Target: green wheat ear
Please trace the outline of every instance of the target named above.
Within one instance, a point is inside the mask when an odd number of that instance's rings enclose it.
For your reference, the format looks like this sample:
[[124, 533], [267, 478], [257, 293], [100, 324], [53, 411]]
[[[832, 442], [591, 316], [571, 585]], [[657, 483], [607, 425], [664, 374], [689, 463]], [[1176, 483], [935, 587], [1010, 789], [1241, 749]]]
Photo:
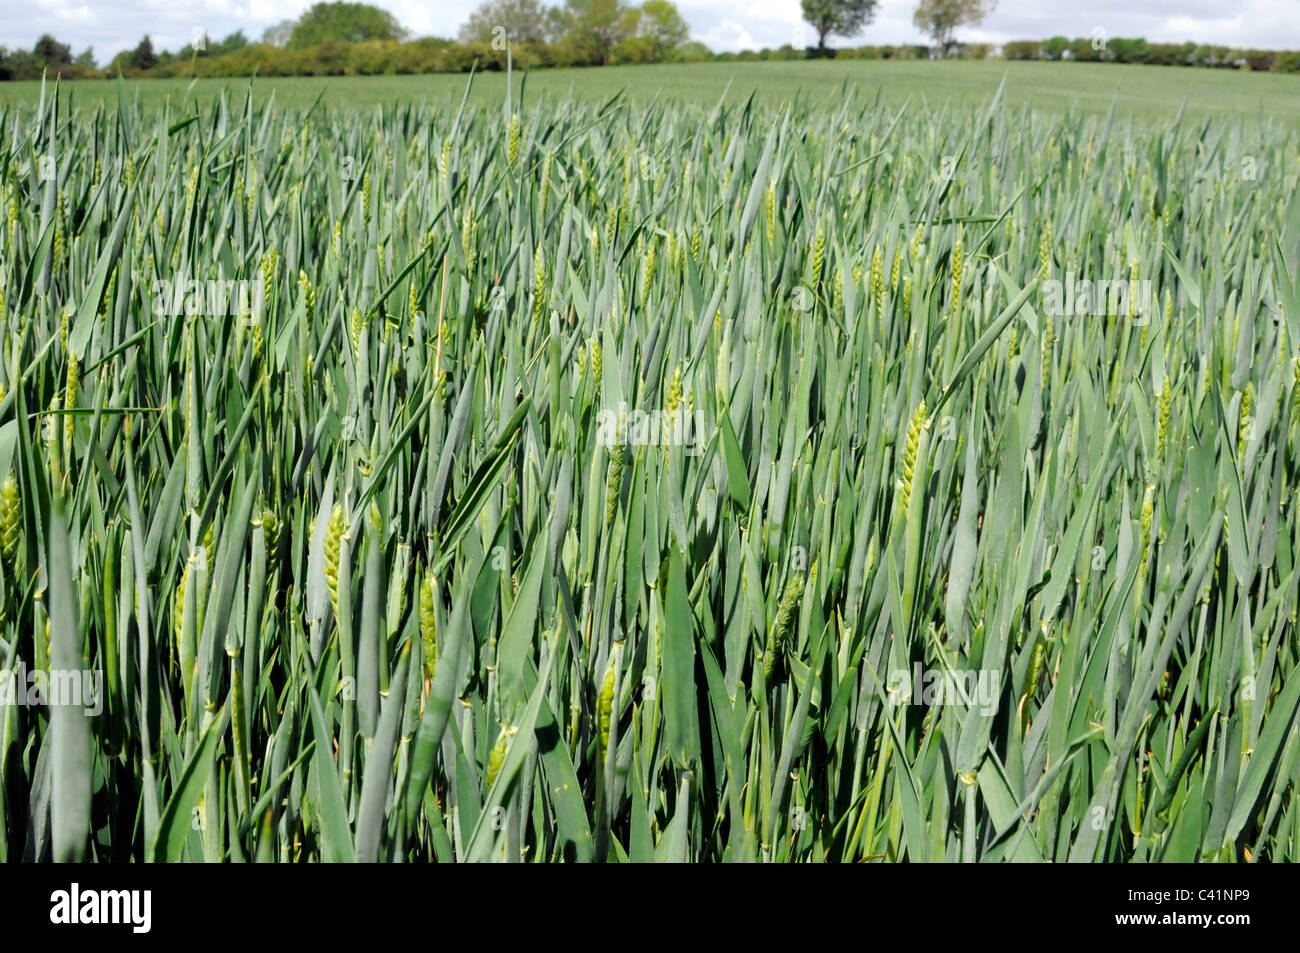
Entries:
[[805, 577], [803, 573], [796, 573], [786, 584], [781, 597], [775, 619], [764, 656], [764, 669], [765, 681], [770, 681], [774, 673], [778, 657], [783, 650], [796, 613], [801, 601], [805, 584]]
[[810, 263], [809, 286], [816, 292], [820, 281], [825, 257], [826, 239], [823, 227], [819, 224], [815, 234]]
[[508, 164], [513, 166], [518, 156], [521, 137], [521, 130], [519, 116], [517, 112], [511, 115], [508, 130]]
[[616, 671], [612, 655], [611, 655], [601, 687], [597, 702], [597, 714], [600, 743], [600, 751], [602, 755], [608, 748], [610, 735]]
[[514, 728], [503, 725], [490, 752], [486, 777], [486, 787], [490, 789], [499, 775], [507, 752], [510, 738], [515, 732]]
[[1022, 728], [1029, 723], [1030, 707], [1033, 700], [1042, 671], [1046, 648], [1046, 641], [1045, 634], [1040, 633], [1036, 639], [1029, 667], [1021, 688], [1022, 708], [1021, 714], [1022, 722]]
[[21, 502], [17, 480], [12, 472], [7, 474], [0, 488], [0, 556], [6, 569], [11, 573], [16, 569], [22, 528]]
[[174, 635], [178, 657], [180, 653], [183, 641], [183, 624], [184, 610], [189, 569], [188, 559], [182, 569], [173, 599], [173, 617]]
[[910, 420], [905, 442], [902, 479], [901, 512], [907, 514], [913, 485], [917, 453], [921, 434], [929, 425], [926, 415], [927, 411], [925, 402], [921, 401]]
[[435, 676], [438, 656], [437, 631], [435, 609], [435, 582], [432, 572], [427, 572], [422, 579], [419, 589], [418, 621], [420, 634], [424, 651], [424, 661], [427, 678], [432, 682]]
[[274, 553], [279, 534], [279, 522], [273, 512], [268, 509], [263, 509], [258, 519], [264, 531], [266, 549], [268, 553]]
[[333, 609], [337, 614], [338, 608], [338, 589], [341, 542], [344, 530], [344, 519], [342, 505], [335, 503], [327, 528], [325, 540], [325, 565], [324, 570]]

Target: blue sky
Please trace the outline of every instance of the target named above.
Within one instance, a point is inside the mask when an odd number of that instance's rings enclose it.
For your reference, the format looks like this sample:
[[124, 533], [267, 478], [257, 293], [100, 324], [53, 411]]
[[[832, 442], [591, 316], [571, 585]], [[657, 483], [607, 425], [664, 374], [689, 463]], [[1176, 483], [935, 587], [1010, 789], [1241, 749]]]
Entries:
[[[1020, 0], [1000, 0], [996, 10], [980, 27], [960, 30], [959, 39], [990, 42], [1055, 35], [1089, 36], [1098, 26], [1112, 36], [1145, 36], [1148, 40], [1173, 42], [1187, 40], [1245, 47], [1300, 49], [1300, 0]], [[265, 27], [299, 14], [312, 4], [307, 0], [0, 0], [0, 46], [30, 48], [38, 36], [48, 31], [78, 52], [91, 45], [101, 65], [122, 49], [132, 48], [145, 33], [151, 34], [156, 48], [176, 49], [188, 42], [196, 26], [219, 38], [239, 27], [256, 39]], [[675, 0], [697, 39], [718, 50], [758, 49], [797, 41], [803, 28], [798, 0]], [[372, 0], [391, 11], [415, 35], [453, 36], [476, 5], [475, 0]], [[910, 20], [916, 0], [880, 0], [874, 20], [854, 42], [860, 44], [921, 42]]]

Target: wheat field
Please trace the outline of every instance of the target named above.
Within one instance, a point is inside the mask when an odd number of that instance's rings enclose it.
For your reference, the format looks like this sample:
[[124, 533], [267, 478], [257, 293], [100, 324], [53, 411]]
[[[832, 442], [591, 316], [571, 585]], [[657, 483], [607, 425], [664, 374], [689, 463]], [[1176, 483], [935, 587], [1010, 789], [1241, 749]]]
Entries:
[[1300, 131], [1268, 119], [1045, 115], [995, 96], [979, 105], [891, 104], [851, 94], [832, 105], [723, 99], [714, 105], [541, 97], [358, 109], [290, 106], [227, 91], [198, 107], [119, 101], [71, 111], [51, 84], [35, 102], [0, 109], [2, 354], [0, 380], [0, 860], [195, 861], [1282, 861], [1300, 857], [1300, 643], [1296, 631], [1300, 382]]

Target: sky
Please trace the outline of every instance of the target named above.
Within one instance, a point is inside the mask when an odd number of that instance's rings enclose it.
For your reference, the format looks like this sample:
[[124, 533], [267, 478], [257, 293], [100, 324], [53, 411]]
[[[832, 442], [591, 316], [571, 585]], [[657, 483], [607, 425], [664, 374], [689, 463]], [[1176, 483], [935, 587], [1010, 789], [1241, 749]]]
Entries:
[[[1300, 49], [1300, 0], [999, 0], [996, 10], [979, 26], [960, 29], [957, 37], [962, 41], [999, 43], [1014, 39], [1091, 36], [1098, 27], [1109, 36], [1142, 36], [1152, 42], [1198, 42], [1272, 49]], [[312, 4], [307, 0], [0, 0], [0, 46], [30, 49], [41, 33], [51, 33], [78, 53], [90, 46], [101, 66], [123, 49], [133, 48], [144, 34], [151, 34], [155, 49], [178, 50], [198, 28], [217, 38], [241, 28], [255, 41], [266, 27], [300, 14]], [[815, 43], [815, 35], [802, 23], [799, 0], [674, 0], [696, 39], [716, 50], [739, 50]], [[454, 36], [479, 0], [369, 0], [393, 13], [415, 36]], [[831, 46], [924, 42], [910, 21], [916, 0], [879, 0], [874, 19], [852, 42], [833, 37]]]

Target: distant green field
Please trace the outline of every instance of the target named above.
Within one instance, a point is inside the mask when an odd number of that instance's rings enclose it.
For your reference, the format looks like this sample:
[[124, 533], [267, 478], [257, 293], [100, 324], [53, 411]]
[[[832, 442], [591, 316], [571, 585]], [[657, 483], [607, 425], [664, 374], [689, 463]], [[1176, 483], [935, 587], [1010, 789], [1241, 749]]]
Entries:
[[[730, 85], [729, 98], [736, 101], [754, 93], [767, 104], [801, 95], [817, 101], [836, 101], [849, 89], [897, 104], [907, 100], [966, 105], [986, 101], [1005, 76], [1009, 103], [1057, 115], [1075, 107], [1086, 113], [1105, 112], [1115, 100], [1120, 116], [1158, 117], [1174, 113], [1186, 102], [1188, 116], [1268, 116], [1290, 123], [1300, 120], [1300, 76], [1218, 70], [1070, 63], [881, 61], [841, 60], [837, 61], [743, 62], [534, 71], [526, 79], [526, 94], [598, 100], [623, 90], [637, 102], [662, 97], [704, 104], [715, 102]], [[331, 108], [368, 107], [384, 104], [458, 99], [466, 85], [466, 75], [442, 74], [414, 76], [265, 78], [254, 81], [258, 92], [292, 108], [308, 105], [325, 89], [322, 104]], [[178, 105], [191, 97], [206, 103], [223, 89], [242, 93], [248, 79], [198, 80], [174, 80], [127, 81], [128, 95], [139, 95], [144, 106], [169, 100]], [[63, 84], [72, 91], [74, 105], [90, 106], [117, 100], [116, 82], [82, 81]], [[0, 83], [0, 105], [37, 102], [40, 94], [39, 82]], [[481, 102], [503, 97], [505, 80], [503, 74], [481, 74], [474, 82], [473, 97]]]

